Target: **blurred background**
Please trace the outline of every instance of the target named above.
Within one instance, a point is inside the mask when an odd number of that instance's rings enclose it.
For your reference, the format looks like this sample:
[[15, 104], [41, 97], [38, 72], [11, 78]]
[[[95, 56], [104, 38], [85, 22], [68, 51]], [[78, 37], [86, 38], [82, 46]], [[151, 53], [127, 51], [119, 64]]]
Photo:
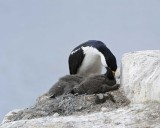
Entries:
[[59, 77], [69, 74], [68, 65], [68, 57], [72, 49], [76, 46], [88, 40], [100, 40], [104, 42], [117, 58], [117, 61], [119, 68], [122, 55], [127, 52], [143, 50], [160, 50], [160, 0], [119, 0], [115, 1], [107, 0], [75, 0], [19, 0], [0, 0], [0, 120], [1, 122], [5, 114], [14, 109], [28, 107], [33, 105], [37, 97], [45, 92], [57, 81]]

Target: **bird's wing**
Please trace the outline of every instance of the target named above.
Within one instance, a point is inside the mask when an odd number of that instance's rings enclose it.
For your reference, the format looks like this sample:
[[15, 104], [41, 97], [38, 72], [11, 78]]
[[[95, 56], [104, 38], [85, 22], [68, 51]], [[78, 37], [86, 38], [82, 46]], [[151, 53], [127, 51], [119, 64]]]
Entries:
[[76, 51], [75, 49], [75, 53], [73, 50], [71, 53], [68, 60], [69, 66], [70, 74], [77, 74], [77, 72], [79, 68], [82, 63], [83, 60], [85, 56], [85, 54], [84, 54], [82, 49], [80, 48]]

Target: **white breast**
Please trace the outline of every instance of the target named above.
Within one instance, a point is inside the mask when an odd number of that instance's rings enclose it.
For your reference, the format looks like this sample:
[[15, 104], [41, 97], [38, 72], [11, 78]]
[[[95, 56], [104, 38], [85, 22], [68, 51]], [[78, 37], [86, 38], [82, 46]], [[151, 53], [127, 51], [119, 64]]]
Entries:
[[102, 70], [102, 67], [107, 65], [104, 57], [96, 48], [90, 47], [82, 47], [82, 48], [84, 52], [85, 56], [81, 65], [79, 69], [78, 70], [78, 74], [85, 76], [88, 76], [94, 74], [101, 74]]

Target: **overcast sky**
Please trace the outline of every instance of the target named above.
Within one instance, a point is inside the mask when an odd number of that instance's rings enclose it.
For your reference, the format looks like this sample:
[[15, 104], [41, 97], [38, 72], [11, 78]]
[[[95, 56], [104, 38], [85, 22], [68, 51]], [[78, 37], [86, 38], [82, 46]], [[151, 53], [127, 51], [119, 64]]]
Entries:
[[62, 76], [69, 73], [68, 68], [68, 56], [71, 50], [76, 46], [88, 40], [94, 40], [94, 39], [103, 41], [113, 53], [117, 59], [118, 66], [120, 66], [120, 61], [123, 54], [129, 52], [140, 50], [160, 50], [160, 0], [84, 0], [0, 0], [0, 88], [0, 120], [9, 111], [16, 108], [24, 108], [30, 106], [32, 106], [38, 96], [42, 94], [46, 91]]

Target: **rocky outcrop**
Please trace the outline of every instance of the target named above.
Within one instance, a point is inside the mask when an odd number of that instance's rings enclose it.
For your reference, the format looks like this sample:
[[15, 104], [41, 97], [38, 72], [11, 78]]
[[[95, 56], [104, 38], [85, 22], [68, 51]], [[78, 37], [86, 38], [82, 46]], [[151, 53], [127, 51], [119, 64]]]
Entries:
[[[120, 89], [102, 94], [80, 95], [76, 95], [70, 94], [66, 95], [62, 95], [55, 98], [52, 98], [46, 93], [38, 98], [35, 104], [31, 107], [22, 110], [17, 110], [13, 111], [6, 115], [0, 127], [3, 128], [33, 128], [72, 128], [104, 128], [108, 127], [123, 128], [147, 128], [159, 128], [160, 124], [160, 60], [160, 51], [144, 51], [128, 53], [124, 54], [122, 58], [122, 68], [116, 72], [117, 83], [121, 83]], [[131, 104], [129, 104], [131, 100]]]
[[106, 111], [105, 107], [102, 108], [100, 112], [98, 112], [90, 114], [77, 116], [78, 115], [66, 116], [61, 116], [57, 117], [57, 115], [50, 116], [46, 117], [27, 120], [14, 121], [9, 123], [6, 123], [0, 126], [2, 128], [159, 128], [160, 124], [160, 105], [159, 103], [155, 103], [149, 104], [151, 103], [147, 104], [137, 104], [129, 106], [128, 106], [110, 111]]
[[123, 55], [122, 59], [121, 78], [121, 86], [122, 86], [126, 96], [132, 103], [142, 103], [148, 101], [159, 101], [160, 103], [160, 51], [158, 50], [154, 50], [156, 51], [143, 51], [127, 53]]

